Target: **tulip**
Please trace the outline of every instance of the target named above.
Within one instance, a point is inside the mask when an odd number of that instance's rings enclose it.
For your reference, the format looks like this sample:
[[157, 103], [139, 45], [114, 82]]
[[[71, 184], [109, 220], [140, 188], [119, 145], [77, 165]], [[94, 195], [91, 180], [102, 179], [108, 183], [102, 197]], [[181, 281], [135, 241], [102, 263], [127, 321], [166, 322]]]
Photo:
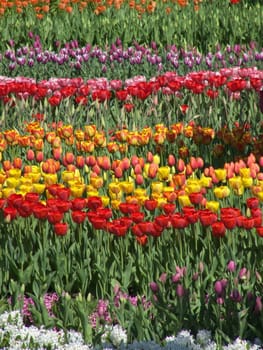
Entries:
[[71, 212], [71, 216], [73, 221], [78, 224], [83, 223], [85, 221], [86, 217], [86, 213], [80, 210], [75, 210]]
[[183, 297], [185, 295], [185, 291], [184, 287], [180, 284], [179, 283], [176, 287], [176, 293], [179, 298]]
[[55, 223], [54, 226], [54, 231], [57, 236], [62, 236], [66, 235], [68, 228], [68, 224], [66, 223], [62, 223], [62, 222], [60, 223]]
[[155, 282], [150, 282], [150, 290], [151, 288], [152, 292], [157, 293], [159, 291], [159, 287], [157, 283]]
[[230, 272], [234, 272], [236, 269], [236, 264], [232, 259], [227, 265], [227, 270]]
[[215, 237], [224, 237], [226, 232], [226, 228], [223, 222], [222, 221], [218, 221], [211, 224], [212, 231], [212, 235]]
[[187, 206], [191, 206], [191, 202], [188, 195], [179, 195], [178, 198], [179, 203], [181, 207]]
[[47, 217], [48, 221], [52, 224], [54, 224], [58, 223], [63, 219], [64, 213], [58, 210], [51, 210], [53, 211], [48, 211]]

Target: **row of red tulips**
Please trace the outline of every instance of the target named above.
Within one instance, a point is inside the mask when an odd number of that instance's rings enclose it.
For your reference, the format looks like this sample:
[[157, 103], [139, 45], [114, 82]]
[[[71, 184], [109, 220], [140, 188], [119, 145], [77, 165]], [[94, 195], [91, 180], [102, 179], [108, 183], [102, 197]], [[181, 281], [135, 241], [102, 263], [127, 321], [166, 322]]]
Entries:
[[[131, 230], [131, 232], [141, 244], [146, 244], [148, 236], [158, 237], [161, 236], [165, 229], [173, 228], [176, 229], [184, 229], [200, 222], [203, 227], [211, 227], [213, 236], [218, 237], [224, 237], [227, 230], [234, 230], [236, 227], [248, 230], [255, 228], [258, 235], [263, 237], [262, 214], [259, 204], [259, 200], [254, 197], [247, 198], [246, 205], [250, 212], [250, 216], [244, 216], [240, 209], [229, 207], [221, 208], [219, 215], [208, 209], [199, 209], [199, 205], [202, 199], [201, 193], [193, 193], [189, 196], [192, 206], [185, 206], [180, 211], [176, 211], [176, 204], [172, 203], [166, 203], [162, 205], [160, 214], [155, 216], [156, 210], [158, 205], [158, 201], [154, 199], [145, 200], [142, 207], [137, 203], [130, 203], [124, 202], [119, 205], [120, 218], [113, 218], [117, 214], [111, 209], [103, 206], [102, 198], [98, 197], [80, 198], [68, 199], [70, 191], [56, 186], [52, 186], [48, 190], [56, 196], [47, 200], [45, 205], [40, 201], [38, 193], [27, 193], [24, 197], [20, 194], [12, 194], [6, 199], [0, 199], [0, 208], [7, 223], [19, 217], [26, 218], [32, 216], [39, 220], [46, 220], [54, 226], [55, 233], [58, 235], [65, 235], [68, 230], [68, 222], [62, 222], [68, 212], [72, 221], [78, 224], [82, 224], [87, 218], [95, 230], [102, 230], [115, 235], [119, 237], [124, 236]], [[153, 219], [147, 221], [147, 214], [150, 214]]]
[[33, 79], [21, 78], [8, 78], [2, 77], [2, 81], [0, 85], [0, 98], [6, 103], [10, 101], [12, 95], [26, 100], [30, 95], [36, 100], [41, 100], [46, 97], [51, 106], [55, 106], [59, 105], [63, 99], [73, 97], [78, 104], [87, 104], [89, 95], [94, 100], [102, 101], [109, 100], [115, 96], [119, 101], [129, 101], [133, 97], [144, 100], [151, 95], [161, 92], [164, 94], [180, 94], [185, 89], [195, 94], [200, 94], [204, 93], [213, 100], [218, 96], [220, 87], [224, 87], [227, 93], [234, 98], [240, 98], [240, 92], [248, 89], [251, 90], [259, 91], [263, 85], [263, 71], [252, 68], [244, 68], [237, 67], [222, 69], [218, 72], [207, 71], [191, 72], [184, 76], [177, 75], [176, 72], [168, 72], [160, 76], [155, 77], [148, 81], [142, 76], [135, 77], [124, 82], [120, 80], [115, 80], [109, 81], [104, 78], [92, 79], [85, 82], [82, 78], [66, 79], [53, 79], [37, 82]]

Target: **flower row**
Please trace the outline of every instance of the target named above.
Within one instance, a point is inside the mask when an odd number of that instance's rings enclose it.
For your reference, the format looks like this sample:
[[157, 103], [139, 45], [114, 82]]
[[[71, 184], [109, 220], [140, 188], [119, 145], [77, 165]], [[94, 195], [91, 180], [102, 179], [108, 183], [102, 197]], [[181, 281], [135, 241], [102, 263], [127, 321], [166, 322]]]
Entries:
[[245, 90], [261, 91], [263, 77], [263, 71], [252, 68], [243, 68], [236, 67], [222, 69], [218, 72], [207, 71], [191, 72], [184, 76], [177, 75], [176, 72], [168, 72], [153, 78], [148, 81], [144, 76], [136, 76], [125, 81], [119, 80], [113, 80], [109, 81], [105, 78], [90, 79], [85, 82], [82, 78], [75, 78], [71, 79], [61, 78], [55, 78], [44, 81], [37, 82], [33, 79], [21, 78], [10, 78], [2, 77], [2, 81], [0, 87], [0, 97], [6, 103], [12, 101], [12, 95], [25, 99], [31, 96], [36, 100], [40, 100], [47, 98], [50, 105], [55, 106], [59, 105], [63, 99], [71, 97], [75, 99], [76, 103], [87, 105], [89, 95], [93, 101], [103, 102], [114, 97], [118, 100], [124, 102], [129, 101], [133, 98], [144, 100], [148, 97], [156, 95], [158, 91], [166, 95], [176, 95], [181, 96], [184, 90], [189, 91], [194, 94], [206, 94], [209, 98], [213, 99], [217, 98], [221, 87], [225, 88], [227, 93], [234, 98], [240, 98], [240, 93]]
[[238, 66], [242, 67], [260, 65], [263, 59], [263, 53], [261, 48], [257, 48], [257, 44], [252, 42], [248, 48], [243, 45], [228, 45], [224, 48], [218, 46], [214, 53], [210, 52], [205, 55], [198, 52], [195, 48], [191, 50], [179, 49], [175, 45], [171, 45], [164, 49], [161, 48], [153, 41], [150, 46], [146, 47], [135, 42], [134, 45], [125, 49], [120, 38], [108, 48], [102, 48], [88, 44], [79, 48], [78, 40], [73, 40], [63, 45], [59, 41], [55, 41], [56, 51], [43, 50], [43, 45], [39, 37], [30, 32], [29, 37], [32, 41], [31, 45], [19, 47], [15, 49], [15, 42], [11, 39], [9, 43], [10, 48], [3, 52], [1, 63], [3, 72], [8, 68], [11, 74], [13, 72], [18, 75], [32, 74], [33, 69], [51, 65], [48, 70], [53, 72], [52, 66], [55, 67], [58, 65], [60, 69], [69, 69], [70, 75], [78, 72], [85, 70], [85, 76], [96, 67], [96, 77], [98, 73], [102, 75], [109, 74], [113, 70], [127, 70], [131, 68], [138, 71], [143, 64], [143, 75], [147, 71], [146, 64], [149, 70], [157, 72], [161, 72], [173, 69], [187, 71], [198, 69], [218, 69], [230, 66]]

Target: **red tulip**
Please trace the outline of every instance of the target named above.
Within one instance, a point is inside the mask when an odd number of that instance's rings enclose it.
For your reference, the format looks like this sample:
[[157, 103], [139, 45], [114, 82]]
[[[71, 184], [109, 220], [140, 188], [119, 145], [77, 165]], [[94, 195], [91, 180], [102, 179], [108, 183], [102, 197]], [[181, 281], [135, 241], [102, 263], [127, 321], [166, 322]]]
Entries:
[[212, 223], [211, 227], [212, 229], [212, 235], [215, 237], [219, 237], [217, 238], [224, 237], [226, 232], [226, 228], [223, 222], [222, 221], [219, 221]]
[[147, 199], [149, 200], [145, 200], [144, 203], [144, 207], [149, 211], [154, 211], [156, 208], [158, 204], [157, 200], [151, 199]]
[[54, 107], [59, 105], [62, 99], [61, 97], [53, 95], [53, 97], [52, 95], [49, 99], [48, 97], [48, 102], [51, 106], [55, 106]]
[[251, 209], [254, 209], [259, 207], [259, 199], [255, 197], [250, 197], [252, 198], [248, 198], [246, 201], [247, 207]]
[[9, 222], [16, 218], [18, 214], [17, 210], [13, 207], [12, 206], [8, 206], [3, 209], [3, 213], [5, 220]]
[[56, 210], [49, 210], [47, 216], [48, 221], [52, 224], [54, 224], [58, 223], [63, 219], [64, 213], [60, 212], [62, 211]]
[[21, 217], [29, 217], [32, 213], [32, 209], [34, 205], [35, 204], [27, 200], [24, 200], [21, 205], [17, 208], [18, 212]]
[[88, 198], [86, 206], [91, 210], [95, 211], [96, 210], [100, 207], [102, 207], [102, 200], [101, 198], [96, 196], [93, 196]]
[[84, 222], [86, 218], [86, 213], [80, 210], [74, 210], [76, 211], [72, 211], [71, 214], [72, 219], [75, 223], [79, 224]]
[[221, 215], [221, 220], [227, 229], [231, 229], [230, 230], [235, 228], [236, 226], [237, 221], [236, 220], [236, 216], [230, 215]]
[[256, 227], [256, 231], [259, 236], [262, 237], [263, 237], [263, 226], [258, 226], [260, 227]]
[[59, 236], [63, 236], [66, 235], [68, 228], [68, 227], [67, 223], [55, 223], [54, 226], [54, 230], [55, 234]]
[[170, 222], [170, 217], [167, 215], [158, 215], [160, 216], [156, 216], [154, 220], [158, 225], [164, 228], [167, 228]]
[[144, 219], [144, 215], [145, 217], [144, 213], [140, 212], [133, 212], [135, 213], [131, 213], [129, 216], [132, 220], [134, 223], [138, 223], [143, 221]]
[[119, 209], [122, 213], [127, 215], [128, 214], [134, 213], [139, 211], [140, 210], [140, 206], [138, 204], [132, 203], [128, 203], [124, 202], [126, 203], [120, 203], [119, 208]]
[[209, 226], [216, 222], [217, 220], [217, 215], [209, 210], [200, 210], [199, 213], [199, 217], [200, 221], [203, 226]]
[[146, 245], [148, 241], [148, 239], [147, 235], [144, 235], [140, 237], [138, 236], [136, 236], [136, 241], [141, 245]]
[[74, 210], [81, 210], [85, 208], [86, 206], [86, 199], [84, 198], [74, 198], [71, 202], [71, 209]]
[[203, 196], [201, 192], [197, 192], [199, 193], [191, 193], [189, 194], [189, 198], [192, 204], [198, 205], [202, 202], [204, 197]]
[[249, 230], [253, 228], [255, 224], [254, 219], [253, 217], [247, 218], [246, 216], [243, 220], [243, 228], [246, 228], [244, 229]]
[[163, 205], [162, 208], [162, 209], [166, 215], [170, 215], [173, 214], [176, 208], [176, 205], [172, 203], [167, 203]]
[[39, 195], [38, 193], [28, 192], [27, 194], [26, 192], [25, 199], [25, 200], [36, 203], [39, 201]]
[[179, 213], [178, 213], [170, 216], [172, 226], [177, 229], [183, 229], [187, 227], [189, 223], [187, 219], [184, 215], [182, 215]]
[[12, 206], [16, 208], [21, 206], [23, 202], [23, 196], [20, 194], [19, 194], [13, 193], [15, 194], [11, 194], [7, 199], [7, 205], [8, 205]]
[[40, 219], [46, 219], [49, 211], [49, 208], [45, 206], [45, 205], [41, 203], [38, 203], [34, 205], [32, 209], [33, 214], [35, 218]]

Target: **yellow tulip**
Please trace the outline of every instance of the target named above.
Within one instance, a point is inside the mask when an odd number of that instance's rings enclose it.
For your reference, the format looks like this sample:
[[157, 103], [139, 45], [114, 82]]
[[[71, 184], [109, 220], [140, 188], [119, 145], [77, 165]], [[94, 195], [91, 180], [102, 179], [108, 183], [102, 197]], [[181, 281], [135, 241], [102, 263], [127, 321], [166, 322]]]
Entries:
[[108, 206], [110, 202], [110, 198], [107, 196], [100, 196], [100, 197], [102, 201], [103, 206], [106, 207]]
[[31, 185], [33, 181], [32, 180], [30, 177], [25, 177], [24, 176], [20, 177], [21, 186], [22, 185]]
[[200, 180], [200, 184], [202, 187], [206, 187], [207, 188], [211, 187], [212, 183], [212, 178], [210, 177], [205, 176], [201, 176]]
[[114, 199], [116, 200], [111, 200], [111, 207], [116, 210], [120, 209], [119, 208], [119, 206], [121, 202], [120, 200]]
[[21, 184], [18, 189], [20, 191], [17, 193], [21, 193], [22, 195], [26, 195], [25, 194], [33, 191], [33, 187], [32, 184]]
[[239, 172], [242, 178], [246, 178], [251, 176], [251, 173], [250, 168], [240, 168]]
[[69, 181], [74, 179], [75, 177], [75, 172], [73, 171], [68, 171], [66, 170], [62, 172], [62, 181], [67, 183]]
[[214, 189], [214, 193], [216, 197], [216, 198], [221, 199], [228, 197], [230, 194], [230, 189], [226, 186], [219, 186]]
[[206, 208], [216, 213], [219, 209], [219, 204], [220, 206], [219, 202], [215, 201], [207, 201], [206, 204]]
[[52, 174], [44, 174], [43, 172], [43, 176], [45, 184], [48, 185], [56, 184], [58, 179], [57, 174], [58, 173]]
[[86, 187], [86, 185], [81, 183], [76, 183], [72, 186], [70, 186], [70, 189], [72, 197], [77, 198], [83, 197], [82, 196]]
[[112, 192], [114, 191], [109, 190], [109, 195], [111, 199], [121, 199], [123, 194], [123, 193], [122, 191], [116, 192]]
[[185, 187], [186, 192], [190, 194], [191, 193], [196, 193], [200, 192], [202, 187], [201, 188], [200, 180], [198, 179], [188, 179], [186, 183], [186, 189]]
[[2, 191], [2, 196], [3, 198], [7, 198], [12, 194], [16, 193], [15, 189], [13, 188], [6, 187], [8, 188], [3, 188]]
[[39, 181], [41, 177], [41, 173], [29, 172], [28, 174], [27, 172], [24, 176], [24, 177], [29, 179], [34, 183], [40, 182]]
[[20, 179], [15, 177], [8, 177], [5, 182], [5, 185], [10, 188], [14, 188], [18, 187], [20, 183]]
[[160, 163], [160, 156], [157, 154], [156, 153], [153, 157], [153, 163], [157, 164], [158, 166]]
[[190, 206], [192, 205], [190, 200], [188, 196], [189, 195], [179, 195], [178, 197], [179, 205], [182, 207], [186, 206]]
[[39, 194], [42, 194], [45, 190], [46, 187], [45, 184], [38, 183], [34, 183], [32, 184], [33, 188], [33, 192], [35, 192]]
[[157, 197], [157, 202], [158, 202], [157, 206], [158, 208], [162, 208], [164, 204], [168, 203], [167, 202], [167, 199], [163, 197], [159, 197], [158, 199]]
[[242, 186], [242, 180], [240, 176], [235, 176], [229, 179], [229, 186], [233, 188], [233, 189], [237, 189]]
[[244, 189], [245, 189], [243, 185], [237, 188], [238, 189], [233, 189], [234, 193], [239, 196], [243, 195], [244, 191]]
[[9, 170], [9, 177], [20, 178], [21, 176], [21, 169], [13, 168]]
[[225, 181], [226, 179], [227, 173], [226, 169], [220, 168], [216, 169], [215, 170], [215, 175], [219, 182], [220, 181]]
[[242, 177], [242, 183], [245, 188], [250, 188], [253, 184], [253, 178], [251, 177]]
[[111, 182], [109, 185], [109, 191], [116, 194], [120, 192], [121, 192], [121, 186], [119, 182]]
[[147, 197], [146, 189], [140, 188], [136, 188], [134, 191], [134, 196], [137, 198], [143, 196]]
[[[99, 192], [98, 191], [94, 189], [93, 191], [87, 191], [87, 197], [98, 196], [99, 196]], [[77, 197], [79, 197], [83, 196], [81, 195], [79, 196]]]
[[104, 180], [103, 179], [102, 177], [91, 177], [90, 179], [90, 183], [94, 188], [98, 189], [102, 187], [103, 185]]
[[129, 194], [133, 192], [134, 190], [134, 182], [132, 181], [124, 181], [120, 182], [120, 183], [122, 191], [126, 194]]
[[161, 166], [163, 167], [159, 167], [157, 172], [158, 178], [161, 181], [167, 181], [169, 179], [170, 171], [170, 167], [168, 166]]
[[158, 181], [159, 182], [153, 182], [151, 183], [151, 187], [152, 193], [159, 193], [159, 194], [163, 192], [163, 187], [164, 187], [163, 183]]
[[263, 191], [259, 191], [257, 194], [257, 198], [261, 201], [263, 201]]

